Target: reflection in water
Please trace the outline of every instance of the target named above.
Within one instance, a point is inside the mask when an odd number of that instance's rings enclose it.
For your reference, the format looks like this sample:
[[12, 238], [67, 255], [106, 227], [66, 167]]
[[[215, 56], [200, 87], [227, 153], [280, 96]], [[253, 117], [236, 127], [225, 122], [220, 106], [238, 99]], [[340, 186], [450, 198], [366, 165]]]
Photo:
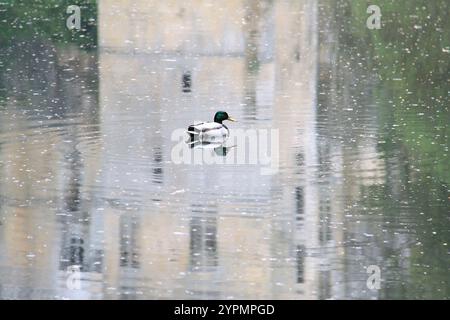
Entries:
[[191, 73], [188, 71], [187, 71], [183, 73], [182, 80], [182, 91], [186, 93], [192, 92], [191, 91], [192, 82]]
[[136, 238], [139, 234], [139, 222], [135, 217], [131, 216], [121, 216], [120, 231], [120, 267], [125, 268], [139, 269], [139, 244]]
[[214, 151], [217, 156], [226, 156], [229, 152], [235, 148], [235, 146], [228, 147], [222, 146], [220, 147], [214, 148]]
[[190, 266], [192, 271], [201, 271], [208, 270], [208, 267], [213, 267], [217, 266], [217, 242], [216, 238], [217, 232], [217, 211], [210, 209], [204, 209], [195, 205], [192, 210], [193, 216], [190, 222]]
[[163, 158], [161, 149], [159, 146], [154, 148], [153, 159], [154, 167], [152, 171], [153, 171], [153, 182], [156, 183], [162, 183], [163, 179], [163, 169], [162, 164]]
[[[220, 157], [221, 156], [227, 156], [236, 146], [237, 145], [227, 146], [224, 145], [228, 142], [223, 143], [221, 142], [214, 143], [214, 142], [192, 141], [192, 139], [188, 139], [188, 145], [190, 149], [199, 149], [204, 150], [205, 153], [210, 152], [208, 151], [213, 150], [216, 155]], [[191, 157], [192, 159], [192, 155], [188, 155]]]
[[297, 283], [300, 284], [304, 283], [304, 265], [305, 251], [306, 253], [305, 246], [303, 245], [298, 245], [296, 249], [297, 257], [296, 255], [297, 273]]
[[[446, 156], [434, 151], [433, 142], [446, 151], [445, 125], [430, 126], [424, 113], [410, 111], [418, 101], [432, 105], [440, 101], [427, 97], [411, 79], [424, 79], [423, 75], [388, 81], [383, 69], [373, 67], [389, 54], [373, 56], [367, 43], [355, 41], [348, 12], [358, 12], [351, 1], [275, 1], [233, 0], [221, 5], [209, 0], [199, 8], [182, 2], [165, 5], [155, 1], [99, 0], [99, 51], [86, 51], [74, 45], [55, 45], [50, 40], [11, 41], [1, 54], [0, 127], [0, 298], [142, 299], [147, 298], [253, 298], [320, 299], [353, 298], [449, 298], [448, 180], [445, 172]], [[205, 119], [221, 108], [241, 120], [232, 128], [249, 129], [280, 129], [280, 169], [275, 175], [261, 175], [261, 165], [198, 164], [180, 165], [171, 162], [172, 132], [198, 119]], [[382, 289], [376, 292], [366, 287], [368, 265], [379, 265], [382, 271]], [[212, 152], [222, 160], [235, 156], [233, 146], [215, 146], [211, 149], [193, 145], [191, 152]], [[71, 290], [66, 285], [68, 268], [79, 265], [81, 272], [81, 290]], [[447, 109], [430, 114], [437, 123]], [[449, 88], [444, 86], [435, 96], [444, 97]], [[393, 39], [399, 36], [386, 30]]]

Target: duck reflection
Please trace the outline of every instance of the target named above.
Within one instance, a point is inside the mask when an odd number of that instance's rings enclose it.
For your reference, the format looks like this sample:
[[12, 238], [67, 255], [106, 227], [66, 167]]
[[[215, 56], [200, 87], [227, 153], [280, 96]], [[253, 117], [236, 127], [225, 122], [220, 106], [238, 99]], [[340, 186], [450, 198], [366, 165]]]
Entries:
[[236, 146], [227, 147], [221, 146], [223, 147], [218, 147], [214, 148], [214, 151], [216, 155], [221, 156], [226, 156], [231, 149], [235, 147]]
[[193, 141], [191, 140], [188, 142], [189, 148], [194, 149], [213, 149], [214, 153], [219, 156], [226, 156], [232, 149], [236, 147], [236, 145], [230, 146], [228, 147], [223, 145], [223, 143], [206, 142], [198, 141]]

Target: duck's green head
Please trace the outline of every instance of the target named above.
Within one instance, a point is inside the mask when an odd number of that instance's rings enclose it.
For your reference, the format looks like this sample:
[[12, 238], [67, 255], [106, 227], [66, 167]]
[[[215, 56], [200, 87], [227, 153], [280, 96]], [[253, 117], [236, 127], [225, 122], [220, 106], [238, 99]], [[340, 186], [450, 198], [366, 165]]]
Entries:
[[223, 122], [221, 121], [227, 120], [232, 121], [236, 121], [236, 120], [228, 116], [227, 112], [221, 111], [217, 111], [214, 118], [214, 122], [221, 123]]

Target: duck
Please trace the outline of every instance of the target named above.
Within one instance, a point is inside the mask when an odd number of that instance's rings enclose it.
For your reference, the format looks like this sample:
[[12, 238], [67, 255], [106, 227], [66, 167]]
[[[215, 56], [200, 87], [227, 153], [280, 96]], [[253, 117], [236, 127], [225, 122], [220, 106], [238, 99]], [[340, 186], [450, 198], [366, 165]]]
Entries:
[[190, 138], [190, 144], [196, 144], [200, 143], [204, 145], [205, 144], [221, 144], [225, 143], [229, 136], [229, 131], [228, 127], [221, 122], [228, 120], [229, 121], [235, 122], [236, 120], [229, 116], [227, 112], [223, 111], [219, 111], [215, 113], [214, 122], [203, 122], [195, 124], [189, 126], [187, 132]]

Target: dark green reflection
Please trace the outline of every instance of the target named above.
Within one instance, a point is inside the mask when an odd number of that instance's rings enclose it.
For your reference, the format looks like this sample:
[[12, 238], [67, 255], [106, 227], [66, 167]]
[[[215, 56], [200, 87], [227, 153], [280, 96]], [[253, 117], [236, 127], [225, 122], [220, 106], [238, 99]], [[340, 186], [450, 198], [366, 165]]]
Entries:
[[[369, 208], [368, 213], [381, 213], [382, 217], [375, 229], [380, 232], [374, 236], [383, 252], [384, 263], [392, 269], [398, 268], [401, 272], [385, 274], [385, 284], [382, 289], [384, 298], [448, 298], [450, 294], [450, 229], [449, 225], [450, 197], [449, 121], [450, 117], [450, 22], [448, 18], [450, 3], [444, 0], [436, 1], [413, 0], [409, 1], [376, 1], [382, 12], [382, 29], [370, 31], [366, 26], [368, 2], [342, 0], [331, 5], [337, 17], [340, 62], [348, 63], [355, 76], [359, 77], [358, 70], [364, 70], [373, 81], [365, 83], [365, 87], [360, 83], [364, 78], [354, 80], [356, 89], [350, 92], [356, 96], [362, 91], [370, 90], [369, 100], [359, 100], [375, 108], [379, 125], [378, 150], [385, 155], [388, 172], [386, 183], [382, 185], [367, 187], [360, 201], [362, 206]], [[395, 224], [398, 232], [410, 235], [403, 247], [386, 243], [387, 235], [382, 232], [383, 227], [389, 230]], [[409, 256], [409, 260], [403, 261], [405, 256]]]
[[[73, 43], [77, 44], [82, 48], [92, 48], [96, 47], [97, 41], [97, 6], [95, 0], [43, 0], [39, 1], [9, 0], [4, 0], [0, 5], [0, 46], [4, 46], [11, 42], [35, 39], [41, 39], [64, 44]], [[66, 13], [67, 7], [71, 5], [79, 5], [81, 14], [81, 30], [69, 30], [66, 26], [66, 21], [70, 14]]]

